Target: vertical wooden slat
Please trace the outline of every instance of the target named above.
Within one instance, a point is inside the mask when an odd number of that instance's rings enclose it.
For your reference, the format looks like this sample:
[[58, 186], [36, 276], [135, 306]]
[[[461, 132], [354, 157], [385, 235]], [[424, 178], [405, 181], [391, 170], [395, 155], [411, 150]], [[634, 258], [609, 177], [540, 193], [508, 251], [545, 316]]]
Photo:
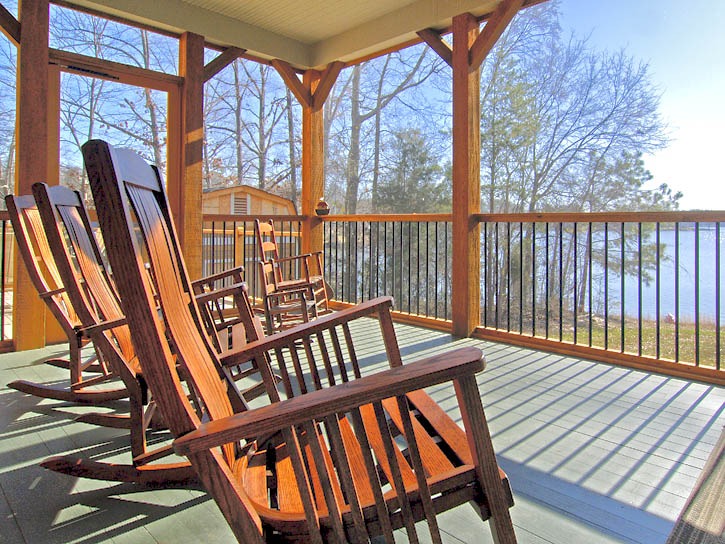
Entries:
[[350, 540], [354, 543], [359, 543], [363, 544], [367, 542], [367, 531], [358, 494], [353, 481], [353, 477], [341, 434], [337, 415], [333, 415], [325, 418], [325, 426], [327, 430], [327, 435], [329, 440], [332, 457], [336, 467], [339, 480], [343, 490], [347, 498], [347, 502], [350, 508], [353, 525], [350, 531]]
[[470, 69], [469, 52], [479, 33], [478, 21], [470, 14], [462, 14], [453, 18], [453, 51], [452, 55], [453, 77], [453, 229], [452, 308], [453, 335], [468, 337], [480, 321], [480, 225], [472, 216], [480, 211], [480, 68]]
[[328, 382], [330, 386], [334, 386], [336, 382], [330, 358], [329, 352], [327, 348], [327, 344], [325, 341], [323, 333], [319, 332], [316, 336], [317, 336], [318, 345], [322, 356], [323, 362], [327, 376]]
[[386, 544], [394, 544], [394, 539], [392, 525], [390, 519], [390, 515], [382, 493], [382, 487], [376, 465], [371, 453], [372, 449], [368, 439], [366, 427], [359, 409], [355, 409], [350, 414], [353, 427], [361, 448], [361, 452], [375, 501], [376, 509], [383, 537], [384, 537]]
[[310, 371], [311, 372], [316, 389], [322, 389], [322, 385], [321, 381], [317, 367], [314, 355], [311, 348], [311, 343], [310, 337], [306, 337], [300, 340], [303, 344], [305, 353]]
[[[49, 86], [48, 60], [49, 5], [48, 0], [20, 0], [19, 12], [22, 29], [17, 61], [17, 117], [16, 124], [17, 140], [15, 194], [29, 194], [34, 182], [46, 180], [48, 173], [47, 169], [48, 159], [47, 154], [49, 134], [48, 130], [47, 101]], [[45, 306], [40, 299], [21, 260], [16, 258], [13, 313], [13, 337], [16, 350], [35, 349], [45, 344]]]
[[391, 367], [402, 366], [402, 359], [390, 311], [386, 308], [385, 310], [380, 310], [378, 315], [380, 322], [381, 334], [382, 332], [387, 358]]
[[307, 436], [307, 443], [312, 454], [315, 469], [319, 478], [328, 512], [328, 517], [334, 534], [341, 544], [347, 541], [342, 521], [340, 506], [333, 490], [333, 485], [331, 481], [331, 475], [326, 462], [320, 443], [314, 423], [308, 422], [302, 425]]
[[408, 451], [415, 475], [420, 493], [420, 498], [429, 528], [431, 537], [434, 543], [438, 544], [442, 544], [442, 541], [430, 492], [427, 482], [424, 468], [410, 415], [408, 403], [405, 396], [397, 396], [396, 400], [402, 421], [404, 436], [408, 446]]
[[[321, 537], [318, 513], [314, 503], [312, 492], [302, 458], [299, 442], [294, 428], [289, 428], [282, 432], [291, 459], [294, 471], [308, 526], [309, 535], [308, 536], [309, 542], [316, 544], [323, 544], [322, 535]], [[313, 431], [312, 435], [308, 433], [309, 438], [308, 443], [316, 442], [314, 439], [316, 435]]]
[[[361, 374], [359, 362], [356, 353], [349, 325], [348, 323], [344, 323], [343, 328], [344, 334], [348, 348], [348, 352], [350, 357], [350, 361], [352, 365], [355, 378], [360, 378]], [[343, 375], [343, 381], [347, 381], [347, 371]]]
[[339, 370], [340, 368], [341, 376], [345, 377], [342, 381], [346, 381], [347, 374], [344, 355], [343, 354], [337, 330], [333, 328], [329, 332], [332, 341], [336, 359]]
[[381, 402], [374, 402], [373, 407], [377, 423], [391, 472], [392, 478], [392, 483], [397, 494], [401, 511], [401, 515], [410, 543], [415, 544], [419, 542], [411, 506], [405, 487], [397, 456], [395, 451], [396, 447], [391, 437], [383, 408]]

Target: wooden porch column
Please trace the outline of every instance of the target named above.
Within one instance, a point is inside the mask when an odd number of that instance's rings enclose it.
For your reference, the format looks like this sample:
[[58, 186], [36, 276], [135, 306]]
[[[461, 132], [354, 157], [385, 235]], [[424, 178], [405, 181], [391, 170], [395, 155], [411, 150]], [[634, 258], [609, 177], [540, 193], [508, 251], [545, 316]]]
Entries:
[[[169, 168], [168, 183], [168, 191], [176, 225], [190, 276], [193, 280], [202, 276], [202, 170], [204, 130], [203, 125], [204, 45], [204, 36], [187, 32], [180, 36], [179, 55], [179, 74], [183, 79], [179, 100], [180, 118], [178, 124], [169, 124], [169, 140], [172, 140], [171, 130], [179, 140], [177, 148], [179, 156], [175, 160], [178, 170], [175, 176]], [[169, 164], [172, 164], [172, 146], [169, 145]]]
[[[22, 29], [18, 50], [16, 139], [17, 143], [15, 189], [15, 194], [29, 194], [33, 183], [48, 180], [49, 146], [48, 105], [49, 79], [48, 61], [49, 5], [48, 0], [21, 0], [19, 7]], [[23, 263], [16, 250], [13, 313], [13, 335], [16, 351], [41, 347], [45, 345], [45, 308], [28, 276]]]
[[480, 317], [480, 225], [472, 216], [480, 211], [480, 64], [471, 67], [469, 51], [479, 34], [479, 24], [471, 14], [466, 13], [453, 18], [453, 49], [452, 53], [453, 89], [453, 158], [452, 181], [453, 244], [452, 251], [452, 309], [453, 335], [463, 337], [468, 337], [479, 323]]
[[483, 31], [479, 32], [479, 23], [473, 15], [466, 13], [453, 17], [453, 51], [433, 29], [425, 29], [417, 34], [453, 67], [453, 264], [452, 281], [452, 309], [453, 335], [468, 337], [480, 323], [480, 270], [480, 224], [473, 215], [480, 212], [480, 66], [494, 45], [523, 5], [524, 0], [502, 0], [488, 18]]
[[[301, 213], [307, 218], [302, 225], [302, 251], [306, 253], [323, 250], [323, 224], [315, 215], [315, 205], [324, 194], [324, 141], [323, 104], [316, 106], [312, 100], [310, 105], [302, 104], [303, 113], [302, 122], [302, 168]], [[303, 84], [313, 95], [320, 81], [320, 72], [313, 70], [307, 70], [303, 77]]]

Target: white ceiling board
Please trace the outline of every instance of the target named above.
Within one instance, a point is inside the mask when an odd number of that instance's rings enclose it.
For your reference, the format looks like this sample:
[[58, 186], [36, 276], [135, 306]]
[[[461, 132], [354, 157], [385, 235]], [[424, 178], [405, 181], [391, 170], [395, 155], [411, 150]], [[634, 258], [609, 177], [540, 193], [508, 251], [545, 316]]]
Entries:
[[[284, 60], [299, 68], [319, 68], [335, 60], [350, 61], [414, 39], [417, 31], [426, 28], [445, 28], [451, 25], [452, 16], [468, 12], [480, 17], [492, 12], [501, 0], [65, 0], [71, 3], [173, 32], [190, 31], [204, 36], [207, 41], [221, 46], [236, 46], [262, 58]], [[529, 0], [534, 3], [542, 0]]]

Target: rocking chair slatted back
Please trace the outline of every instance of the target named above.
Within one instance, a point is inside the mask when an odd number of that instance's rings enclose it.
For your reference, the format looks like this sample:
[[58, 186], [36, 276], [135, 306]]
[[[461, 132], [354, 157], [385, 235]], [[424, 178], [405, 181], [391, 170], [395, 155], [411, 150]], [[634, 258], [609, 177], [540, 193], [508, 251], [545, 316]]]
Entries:
[[[507, 508], [511, 498], [505, 477], [497, 467], [473, 374], [483, 368], [481, 350], [466, 348], [407, 365], [402, 365], [391, 316], [392, 298], [380, 298], [249, 343], [237, 357], [257, 362], [271, 403], [233, 415], [217, 365], [237, 365], [238, 358], [220, 361], [200, 336], [184, 299], [188, 283], [158, 172], [134, 155], [115, 150], [103, 142], [91, 141], [82, 147], [102, 226], [109, 242], [109, 256], [141, 364], [155, 390], [176, 440], [175, 451], [188, 456], [241, 542], [369, 542], [379, 535], [392, 544], [394, 528], [405, 528], [412, 543], [419, 541], [415, 523], [425, 519], [433, 542], [442, 542], [435, 513], [474, 500], [483, 517], [493, 517], [498, 542], [516, 542]], [[468, 436], [434, 403], [416, 402], [417, 390], [453, 380]], [[372, 374], [361, 361], [369, 356], [360, 347], [385, 344], [389, 368]], [[209, 421], [202, 424], [192, 408], [177, 375], [177, 364], [206, 408]], [[141, 256], [146, 250], [157, 286], [159, 314]], [[363, 329], [358, 338], [350, 322], [372, 317], [377, 334]], [[280, 400], [273, 373], [279, 373], [284, 400]], [[456, 448], [466, 442], [468, 455], [457, 453]], [[242, 450], [234, 446], [242, 441], [250, 447]], [[143, 242], [139, 244], [134, 228], [136, 224]], [[443, 439], [446, 435], [455, 436], [451, 445]], [[168, 344], [160, 319], [167, 325]]]
[[[81, 322], [86, 327], [125, 320], [118, 299], [104, 263], [88, 216], [79, 194], [63, 186], [50, 187], [44, 184], [35, 184], [32, 189], [39, 206], [46, 205], [49, 213], [42, 215], [47, 235], [53, 242], [53, 251], [58, 258], [53, 260], [64, 277], [82, 279], [74, 289], [68, 289], [68, 294], [77, 310]], [[135, 358], [128, 327], [124, 324], [107, 331], [112, 335], [124, 361], [136, 372], [140, 371]], [[64, 227], [63, 233], [56, 219], [56, 212]], [[72, 262], [77, 268], [73, 269]], [[67, 244], [63, 243], [65, 237]]]
[[[85, 143], [82, 150], [102, 230], [107, 240], [108, 256], [137, 353], [146, 378], [155, 392], [157, 403], [171, 432], [178, 437], [198, 428], [203, 417], [212, 420], [230, 415], [233, 409], [227, 393], [228, 382], [222, 379], [217, 369], [221, 367], [214, 351], [199, 334], [198, 316], [192, 315], [189, 305], [191, 290], [177, 243], [174, 227], [158, 171], [132, 152], [114, 148], [99, 139]], [[239, 541], [262, 543], [262, 523], [234, 474], [236, 446], [226, 443], [220, 450], [210, 449], [189, 456], [203, 484], [216, 498], [225, 497], [231, 504], [221, 508]], [[153, 273], [148, 273], [144, 257], [148, 258]], [[182, 382], [179, 372], [183, 372], [188, 389]], [[201, 408], [204, 413], [199, 415], [196, 408]]]
[[[193, 296], [166, 199], [157, 169], [129, 150], [112, 148], [103, 142], [91, 140], [83, 148], [84, 157], [99, 215], [102, 231], [112, 233], [107, 246], [114, 277], [122, 294], [121, 282], [128, 283], [143, 303], [124, 304], [130, 298], [122, 299], [122, 305], [133, 333], [135, 323], [143, 324], [145, 331], [159, 331], [159, 337], [152, 333], [144, 342], [134, 342], [140, 360], [159, 359], [166, 361], [166, 366], [153, 365], [143, 371], [154, 373], [162, 368], [164, 375], [161, 379], [150, 377], [151, 383], [172, 383], [177, 394], [183, 391], [176, 369], [179, 362], [194, 393], [198, 394], [203, 410], [212, 419], [225, 417], [233, 413], [227, 394], [227, 384], [217, 370], [222, 365], [197, 365], [196, 360], [216, 361], [216, 353], [199, 331], [202, 324], [198, 313], [190, 312], [190, 302]], [[178, 401], [174, 394], [165, 394], [156, 401], [170, 405], [162, 410], [173, 433], [178, 436], [198, 426], [199, 418], [188, 403]], [[114, 261], [112, 247], [123, 244], [129, 255], [135, 255], [135, 262]], [[102, 208], [114, 210], [112, 215], [101, 213]], [[163, 312], [163, 322], [155, 310], [158, 306]], [[124, 281], [133, 272], [135, 281]], [[145, 258], [150, 265], [151, 273], [147, 272]], [[120, 225], [107, 225], [107, 221], [115, 221]], [[170, 342], [163, 341], [168, 333]]]

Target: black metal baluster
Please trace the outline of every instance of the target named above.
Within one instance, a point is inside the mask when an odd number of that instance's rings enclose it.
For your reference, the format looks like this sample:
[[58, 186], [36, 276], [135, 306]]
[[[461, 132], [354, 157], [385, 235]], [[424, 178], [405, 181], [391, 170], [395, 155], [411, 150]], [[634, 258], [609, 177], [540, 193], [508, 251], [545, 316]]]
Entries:
[[659, 359], [661, 355], [661, 248], [660, 244], [661, 240], [661, 223], [657, 222], [656, 225], [656, 250], [655, 283], [655, 291], [656, 299], [655, 303], [656, 307], [656, 358]]
[[498, 312], [500, 298], [499, 279], [499, 238], [499, 229], [500, 223], [496, 222], [495, 225], [495, 232], [494, 245], [495, 257], [494, 280], [495, 293], [494, 306], [495, 328], [499, 329], [499, 310]]
[[523, 222], [519, 222], [519, 227], [519, 296], [519, 334], [523, 334], [523, 263], [524, 260], [523, 247], [524, 234], [523, 229]]
[[[411, 307], [411, 302], [410, 298], [412, 294], [410, 286], [411, 281], [410, 272], [411, 268], [413, 264], [411, 261], [412, 256], [411, 253], [411, 248], [413, 244], [413, 222], [408, 220], [408, 240], [406, 244], [408, 247], [408, 306], [408, 313], [410, 313]], [[402, 260], [401, 258], [400, 277], [400, 286], [402, 290], [403, 284], [403, 271]], [[402, 243], [403, 239], [402, 232], [400, 238]], [[400, 227], [402, 231], [403, 225], [401, 222]]]
[[451, 225], [448, 222], [444, 231], [444, 264], [445, 268], [444, 273], [444, 315], [447, 319], [450, 315], [448, 310], [450, 293], [449, 278], [449, 254], [448, 250], [449, 246], [448, 242]]
[[212, 275], [216, 273], [216, 230], [215, 223], [216, 222], [212, 221], [211, 226], [211, 259], [210, 266], [211, 270], [209, 275]]
[[609, 234], [608, 223], [604, 222], [604, 230], [604, 289], [605, 293], [604, 300], [604, 349], [608, 350], [609, 322], [609, 273], [608, 252]]
[[625, 250], [625, 223], [622, 221], [620, 229], [620, 308], [620, 334], [621, 338], [620, 343], [620, 352], [624, 354], [625, 348], [625, 261], [626, 257]]
[[511, 332], [511, 223], [507, 221], [506, 224], [506, 238], [507, 236], [506, 245], [506, 328], [507, 332]]
[[559, 298], [558, 335], [560, 343], [563, 339], [563, 303], [564, 297], [563, 286], [563, 224], [561, 221], [559, 224], [559, 287]]
[[588, 228], [588, 241], [587, 245], [588, 259], [588, 294], [587, 292], [588, 300], [588, 346], [593, 347], [593, 293], [592, 295], [593, 286], [593, 223], [589, 221]]
[[434, 277], [434, 302], [435, 308], [434, 313], [436, 318], [439, 318], [438, 303], [439, 281], [439, 254], [440, 256], [439, 247], [439, 227], [440, 223], [435, 223], [435, 247], [436, 249], [435, 254]]
[[640, 221], [638, 224], [638, 302], [638, 355], [642, 357], [643, 326], [643, 278], [642, 240], [642, 224]]
[[368, 223], [369, 243], [369, 285], [368, 300], [372, 299], [374, 290], [373, 285], [373, 280], [375, 275], [377, 259], [373, 260], [373, 224], [378, 225], [372, 221]]
[[679, 222], [675, 222], [675, 227], [675, 361], [679, 362], [679, 317], [679, 245]]
[[488, 222], [484, 220], [483, 227], [483, 233], [484, 257], [483, 261], [484, 267], [484, 296], [483, 321], [484, 327], [488, 327], [488, 311], [489, 299], [491, 295], [489, 292], [489, 271], [488, 248]]
[[546, 236], [545, 243], [545, 338], [549, 339], [549, 301], [550, 297], [549, 286], [549, 264], [550, 248], [549, 223], [545, 222], [545, 232]]
[[425, 248], [426, 252], [425, 263], [425, 283], [426, 287], [425, 292], [425, 315], [428, 316], [430, 315], [429, 307], [430, 285], [430, 241], [429, 230], [430, 222], [425, 222], [425, 236], [426, 244]]
[[536, 266], [536, 223], [532, 221], [532, 238], [531, 261], [531, 265], [532, 275], [531, 279], [532, 289], [532, 312], [531, 316], [532, 328], [532, 337], [536, 335], [536, 277], [537, 273]]
[[573, 225], [573, 244], [574, 248], [573, 265], [573, 342], [576, 346], [578, 342], [578, 306], [577, 302], [578, 290], [578, 239], [577, 233], [578, 229], [578, 223], [574, 222]]
[[415, 251], [416, 259], [416, 285], [417, 289], [416, 302], [416, 313], [420, 316], [420, 300], [421, 296], [420, 281], [420, 271], [421, 267], [420, 258], [420, 222], [416, 222], [416, 253]]
[[715, 289], [715, 306], [716, 322], [715, 345], [715, 362], [717, 371], [721, 369], [721, 357], [720, 353], [721, 341], [721, 321], [720, 317], [721, 299], [720, 286], [721, 282], [720, 251], [720, 224], [718, 221], [715, 225], [716, 230], [715, 263], [716, 284]]
[[700, 362], [700, 300], [699, 300], [700, 284], [700, 223], [696, 221], [694, 234], [695, 238], [694, 255], [695, 262], [694, 265], [695, 313], [695, 366], [699, 366]]

